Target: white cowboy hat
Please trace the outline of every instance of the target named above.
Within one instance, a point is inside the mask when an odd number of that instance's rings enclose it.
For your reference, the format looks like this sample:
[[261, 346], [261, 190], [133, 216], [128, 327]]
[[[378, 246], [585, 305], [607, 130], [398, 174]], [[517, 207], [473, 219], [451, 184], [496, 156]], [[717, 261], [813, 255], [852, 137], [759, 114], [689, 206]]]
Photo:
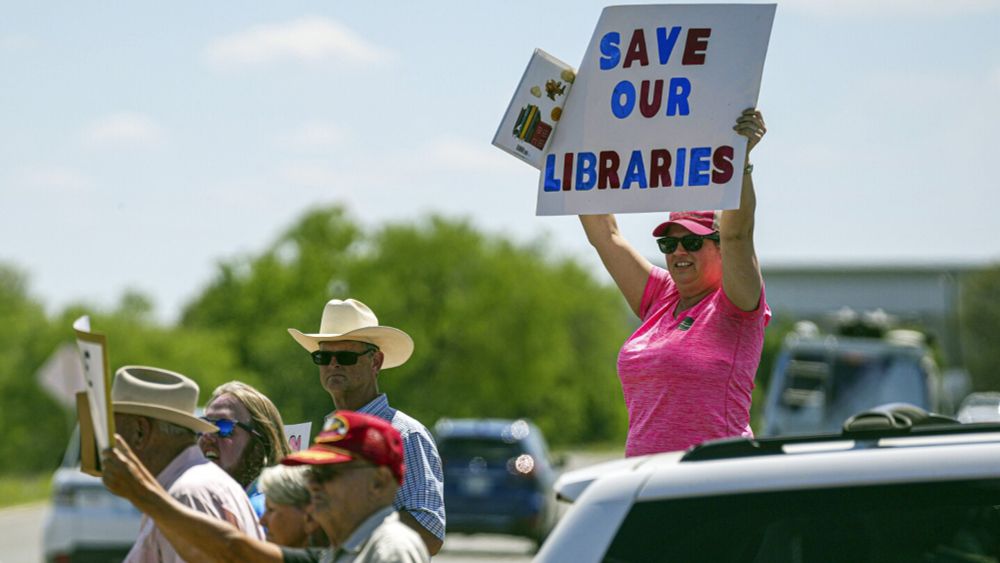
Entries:
[[218, 428], [214, 425], [195, 416], [199, 392], [199, 387], [194, 381], [181, 374], [158, 368], [142, 366], [125, 366], [116, 371], [111, 394], [113, 411], [117, 413], [138, 415], [163, 420], [202, 433], [216, 432]]
[[318, 350], [320, 342], [351, 341], [365, 342], [377, 346], [384, 355], [382, 369], [392, 368], [401, 365], [407, 361], [413, 352], [414, 342], [408, 334], [396, 328], [379, 325], [377, 317], [365, 304], [353, 299], [342, 300], [332, 299], [325, 305], [319, 333], [305, 334], [289, 327], [288, 331], [295, 340], [310, 353]]

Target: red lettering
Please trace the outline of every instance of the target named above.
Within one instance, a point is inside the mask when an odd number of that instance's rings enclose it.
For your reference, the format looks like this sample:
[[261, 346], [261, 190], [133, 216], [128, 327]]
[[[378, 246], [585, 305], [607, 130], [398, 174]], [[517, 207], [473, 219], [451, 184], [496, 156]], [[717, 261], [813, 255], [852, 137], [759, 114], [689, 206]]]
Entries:
[[651, 151], [650, 155], [651, 159], [650, 168], [650, 187], [657, 187], [661, 186], [668, 187], [672, 185], [670, 174], [670, 168], [672, 161], [671, 155], [669, 151], [665, 149], [656, 149]]
[[570, 191], [572, 187], [573, 167], [574, 153], [570, 152], [564, 155], [563, 182], [562, 191]]
[[687, 33], [685, 48], [682, 60], [682, 65], [702, 65], [705, 61], [705, 51], [707, 48], [708, 38], [711, 34], [711, 28], [690, 28]]
[[714, 168], [712, 172], [712, 183], [717, 184], [723, 184], [727, 182], [732, 178], [734, 171], [733, 163], [734, 149], [730, 146], [720, 146], [714, 152], [712, 156], [712, 160]]
[[620, 182], [618, 174], [618, 168], [620, 163], [620, 159], [618, 153], [614, 151], [601, 151], [600, 156], [600, 160], [598, 182], [597, 189], [605, 189], [610, 186], [613, 190], [620, 187]]
[[663, 88], [663, 79], [658, 79], [654, 81], [653, 94], [651, 98], [649, 93], [650, 85], [650, 80], [645, 80], [641, 81], [639, 103], [641, 113], [644, 117], [649, 118], [654, 117], [657, 113], [661, 105]]
[[649, 65], [648, 55], [645, 42], [643, 28], [634, 30], [630, 44], [622, 66], [622, 68], [628, 68], [632, 65], [633, 61], [638, 60], [639, 64], [644, 67]]

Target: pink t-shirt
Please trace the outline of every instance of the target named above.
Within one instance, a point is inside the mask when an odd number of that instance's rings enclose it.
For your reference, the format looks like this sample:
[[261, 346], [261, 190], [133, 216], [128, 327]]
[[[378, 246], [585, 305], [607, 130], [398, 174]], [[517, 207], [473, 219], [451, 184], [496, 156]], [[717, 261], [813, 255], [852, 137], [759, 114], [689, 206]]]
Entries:
[[626, 457], [684, 449], [709, 439], [753, 434], [748, 423], [755, 374], [760, 360], [765, 327], [771, 315], [762, 290], [760, 306], [753, 312], [742, 311], [730, 301], [721, 288], [703, 298], [698, 304], [674, 318], [673, 313], [679, 301], [677, 289], [666, 269], [654, 267], [647, 282], [640, 307], [642, 324], [623, 344], [618, 360], [618, 370], [629, 415], [629, 429], [626, 447]]

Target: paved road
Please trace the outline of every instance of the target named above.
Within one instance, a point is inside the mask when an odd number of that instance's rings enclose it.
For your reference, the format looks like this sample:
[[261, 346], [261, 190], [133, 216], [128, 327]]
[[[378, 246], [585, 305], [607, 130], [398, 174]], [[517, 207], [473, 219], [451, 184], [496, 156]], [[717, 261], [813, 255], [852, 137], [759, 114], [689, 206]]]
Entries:
[[[41, 528], [46, 509], [44, 502], [7, 509], [0, 510], [0, 563], [40, 563], [42, 558], [41, 551]], [[531, 561], [533, 550], [531, 542], [517, 538], [494, 535], [483, 535], [467, 536], [455, 534], [448, 536], [444, 548], [433, 561], [456, 563], [470, 561], [527, 563]], [[567, 470], [574, 469], [621, 456], [621, 453], [574, 453], [567, 457]]]
[[33, 563], [41, 561], [41, 532], [45, 509], [45, 504], [40, 503], [0, 510], [0, 563]]

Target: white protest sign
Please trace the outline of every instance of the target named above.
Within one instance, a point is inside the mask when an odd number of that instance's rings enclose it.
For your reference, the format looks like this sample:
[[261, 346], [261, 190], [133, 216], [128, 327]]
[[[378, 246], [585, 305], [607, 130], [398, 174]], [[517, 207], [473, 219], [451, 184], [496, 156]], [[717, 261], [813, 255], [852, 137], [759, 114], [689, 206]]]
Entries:
[[742, 110], [755, 106], [776, 5], [728, 4], [685, 5], [613, 6], [604, 9], [579, 70], [540, 174], [536, 214], [545, 215], [728, 209], [738, 207], [747, 140], [732, 129]]
[[73, 323], [84, 371], [85, 388], [92, 420], [94, 437], [99, 451], [107, 448], [110, 444], [109, 438], [115, 431], [110, 395], [111, 387], [111, 379], [108, 361], [106, 337], [102, 334], [92, 333], [88, 316], [82, 316]]
[[301, 451], [308, 448], [310, 444], [311, 422], [294, 424], [284, 426], [285, 432], [285, 437], [293, 453]]

